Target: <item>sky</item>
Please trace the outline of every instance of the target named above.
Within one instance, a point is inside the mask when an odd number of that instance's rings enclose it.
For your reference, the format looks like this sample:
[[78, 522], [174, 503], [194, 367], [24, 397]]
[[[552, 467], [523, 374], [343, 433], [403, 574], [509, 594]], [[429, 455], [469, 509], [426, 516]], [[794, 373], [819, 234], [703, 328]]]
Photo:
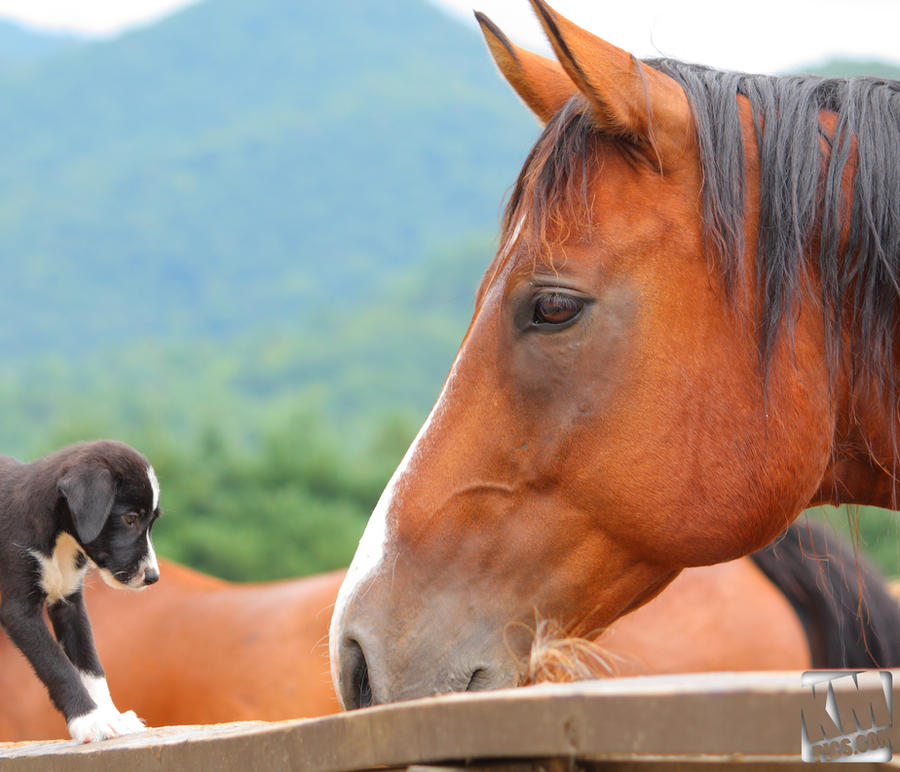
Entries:
[[[900, 65], [900, 0], [668, 0], [643, 0], [631, 3], [609, 0], [554, 0], [551, 5], [580, 25], [639, 56], [671, 56], [716, 67], [757, 72], [775, 72], [837, 56], [883, 59]], [[38, 26], [107, 36], [153, 20], [195, 0], [0, 0], [0, 16]], [[489, 15], [516, 43], [546, 53], [550, 50], [526, 0], [429, 0], [473, 25], [472, 4]]]
[[55, 30], [72, 31], [97, 35], [110, 35], [131, 27], [151, 22], [183, 6], [190, 4], [189, 0], [0, 0], [0, 17], [34, 26]]
[[[882, 59], [900, 64], [900, 0], [655, 0], [625, 2], [610, 0], [549, 0], [553, 8], [586, 29], [640, 57], [667, 56], [725, 69], [772, 73], [835, 56]], [[534, 50], [550, 52], [546, 40], [526, 0], [473, 0], [512, 40]], [[472, 0], [442, 0], [442, 4], [470, 17]]]

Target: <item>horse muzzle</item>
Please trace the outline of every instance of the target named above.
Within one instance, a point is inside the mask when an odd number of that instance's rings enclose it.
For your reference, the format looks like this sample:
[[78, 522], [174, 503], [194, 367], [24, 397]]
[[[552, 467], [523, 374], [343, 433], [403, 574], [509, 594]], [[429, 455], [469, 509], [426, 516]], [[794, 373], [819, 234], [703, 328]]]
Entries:
[[[342, 705], [346, 710], [452, 692], [476, 691], [515, 686], [518, 682], [520, 668], [501, 625], [499, 630], [487, 621], [474, 621], [454, 611], [458, 605], [443, 597], [426, 606], [434, 613], [412, 617], [386, 609], [378, 600], [376, 591], [358, 593], [343, 609], [337, 608], [331, 631], [331, 661], [334, 686]], [[394, 610], [404, 609], [404, 604], [395, 604]]]

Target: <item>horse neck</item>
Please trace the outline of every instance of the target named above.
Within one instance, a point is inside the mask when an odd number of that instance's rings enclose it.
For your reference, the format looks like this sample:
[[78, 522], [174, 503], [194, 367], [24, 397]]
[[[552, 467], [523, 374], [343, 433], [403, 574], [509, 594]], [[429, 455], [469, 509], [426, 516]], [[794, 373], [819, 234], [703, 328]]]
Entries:
[[[833, 201], [837, 214], [828, 233], [824, 232], [820, 211], [819, 227], [806, 254], [807, 265], [819, 281], [815, 303], [824, 303], [825, 347], [836, 417], [832, 459], [814, 503], [851, 503], [897, 509], [900, 505], [900, 403], [900, 336], [896, 331], [900, 299], [893, 292], [871, 294], [871, 288], [840, 284], [848, 274], [870, 285], [875, 268], [870, 256], [860, 260], [861, 244], [850, 231], [860, 165], [859, 150], [855, 135], [849, 144], [840, 179], [840, 193]], [[898, 223], [881, 218], [880, 232], [872, 237], [881, 242], [881, 250], [893, 251]], [[822, 134], [834, 138], [838, 116], [823, 110], [819, 115]], [[834, 144], [822, 140], [823, 171], [829, 163]], [[824, 269], [828, 264], [835, 266], [829, 272]], [[872, 252], [871, 242], [863, 252]], [[880, 281], [891, 281], [891, 277], [881, 277]], [[889, 263], [894, 255], [885, 255]]]
[[[810, 505], [823, 504], [855, 504], [875, 506], [890, 509], [900, 509], [900, 412], [897, 408], [899, 396], [892, 381], [891, 385], [879, 384], [864, 384], [848, 390], [847, 396], [840, 398], [832, 454], [832, 462], [826, 472], [819, 490]], [[896, 373], [897, 356], [893, 362]]]

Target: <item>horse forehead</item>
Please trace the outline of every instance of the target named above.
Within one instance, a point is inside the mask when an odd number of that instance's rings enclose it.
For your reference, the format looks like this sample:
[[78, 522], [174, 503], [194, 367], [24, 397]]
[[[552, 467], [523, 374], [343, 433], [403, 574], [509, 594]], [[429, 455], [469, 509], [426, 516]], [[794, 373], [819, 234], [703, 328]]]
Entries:
[[476, 292], [476, 311], [480, 307], [489, 288], [495, 283], [498, 278], [502, 278], [508, 274], [510, 258], [522, 231], [525, 225], [526, 215], [520, 215], [512, 229], [501, 239], [501, 246], [481, 280]]
[[515, 227], [505, 241], [507, 248], [498, 252], [483, 280], [480, 295], [484, 294], [490, 285], [501, 279], [513, 281], [522, 274], [574, 270], [583, 267], [594, 269], [613, 269], [635, 257], [643, 258], [661, 250], [669, 253], [682, 247], [693, 255], [702, 237], [701, 201], [698, 175], [690, 173], [661, 176], [648, 168], [636, 168], [619, 160], [619, 166], [612, 168], [604, 162], [592, 175], [580, 201], [564, 201], [555, 212], [533, 207], [519, 218]]

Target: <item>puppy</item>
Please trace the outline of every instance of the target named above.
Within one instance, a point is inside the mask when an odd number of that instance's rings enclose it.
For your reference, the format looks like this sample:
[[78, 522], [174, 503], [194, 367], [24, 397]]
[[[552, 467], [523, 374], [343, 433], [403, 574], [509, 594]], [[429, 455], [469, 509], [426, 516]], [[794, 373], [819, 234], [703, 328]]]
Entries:
[[[154, 470], [143, 456], [123, 443], [104, 440], [71, 446], [28, 464], [0, 455], [0, 624], [28, 660], [66, 720], [72, 737], [85, 743], [141, 730], [143, 724], [133, 711], [120, 714], [112, 701], [94, 643], [82, 592], [83, 578], [89, 566], [96, 566], [104, 580], [113, 587], [139, 589], [158, 581], [159, 571], [149, 532], [159, 513], [159, 486]], [[57, 641], [49, 632], [42, 613], [45, 604]]]

